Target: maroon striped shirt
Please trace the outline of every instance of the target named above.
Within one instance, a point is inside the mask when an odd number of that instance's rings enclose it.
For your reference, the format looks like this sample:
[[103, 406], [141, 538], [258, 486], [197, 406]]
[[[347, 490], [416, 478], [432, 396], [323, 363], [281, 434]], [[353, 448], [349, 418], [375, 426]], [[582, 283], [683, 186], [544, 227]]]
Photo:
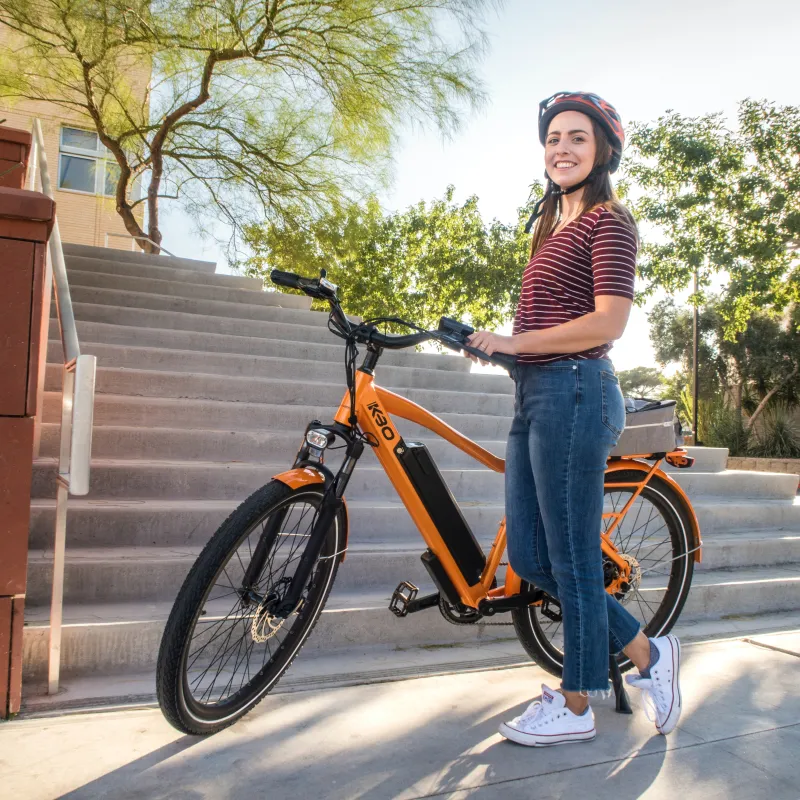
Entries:
[[[596, 310], [594, 298], [599, 295], [616, 295], [633, 300], [637, 247], [635, 235], [629, 226], [601, 206], [573, 221], [558, 233], [550, 235], [529, 262], [524, 271], [521, 292], [513, 327], [513, 334], [553, 327]], [[520, 363], [538, 364], [565, 359], [579, 360], [604, 358], [613, 345], [609, 342], [581, 352], [564, 354], [522, 354], [517, 358]]]

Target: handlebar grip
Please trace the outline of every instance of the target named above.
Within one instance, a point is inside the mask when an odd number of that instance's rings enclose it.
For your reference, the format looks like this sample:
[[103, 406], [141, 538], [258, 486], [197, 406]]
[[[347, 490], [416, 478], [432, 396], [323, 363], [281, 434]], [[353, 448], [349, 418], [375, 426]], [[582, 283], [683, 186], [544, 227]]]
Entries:
[[510, 371], [517, 363], [517, 357], [510, 354], [500, 353], [496, 353], [489, 357], [492, 362]]
[[277, 285], [294, 289], [302, 290], [301, 280], [302, 280], [301, 276], [294, 273], [277, 270], [272, 270], [270, 274], [271, 281]]
[[463, 344], [460, 348], [469, 354], [476, 356], [483, 361], [491, 363], [504, 368], [510, 371], [517, 363], [516, 357], [510, 354], [500, 353], [495, 353], [489, 356], [482, 350]]

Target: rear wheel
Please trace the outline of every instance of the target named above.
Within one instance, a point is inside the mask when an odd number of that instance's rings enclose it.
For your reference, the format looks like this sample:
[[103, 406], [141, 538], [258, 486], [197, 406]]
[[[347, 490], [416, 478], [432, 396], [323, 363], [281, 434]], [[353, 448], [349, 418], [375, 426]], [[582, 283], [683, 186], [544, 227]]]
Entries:
[[[346, 524], [344, 509], [337, 516], [322, 545], [297, 610], [285, 619], [270, 615], [284, 597], [307, 543], [324, 495], [321, 484], [294, 490], [276, 480], [256, 491], [232, 513], [206, 545], [183, 583], [165, 628], [158, 658], [156, 682], [159, 705], [170, 724], [185, 733], [203, 735], [219, 731], [249, 711], [271, 690], [294, 659], [314, 627], [331, 590], [345, 542]], [[245, 582], [245, 574], [256, 553], [256, 568]]]
[[[665, 480], [654, 475], [610, 536], [613, 544], [632, 566], [632, 577], [627, 590], [616, 596], [640, 622], [646, 635], [652, 637], [666, 634], [673, 627], [684, 605], [690, 589], [694, 564], [692, 531], [689, 512], [684, 501]], [[560, 676], [563, 668], [563, 626], [559, 602], [546, 594], [543, 604], [513, 611], [512, 616], [517, 635], [528, 653], [538, 664], [552, 674]], [[621, 511], [635, 491], [635, 487], [615, 488], [606, 484], [604, 513]], [[606, 473], [605, 484], [640, 482], [644, 476], [640, 470]], [[604, 556], [604, 570], [607, 587], [616, 577], [616, 566]], [[617, 659], [623, 672], [633, 664], [621, 653]], [[608, 529], [614, 520], [603, 519], [604, 531]], [[530, 591], [532, 587], [523, 581], [522, 591]]]

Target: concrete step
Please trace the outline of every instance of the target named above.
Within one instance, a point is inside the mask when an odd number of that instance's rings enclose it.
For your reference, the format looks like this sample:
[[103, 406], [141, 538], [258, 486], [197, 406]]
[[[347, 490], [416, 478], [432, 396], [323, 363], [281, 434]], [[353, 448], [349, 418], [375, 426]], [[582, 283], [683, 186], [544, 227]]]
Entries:
[[[286, 470], [290, 465], [287, 461], [259, 463], [180, 461], [95, 459], [92, 463], [90, 498], [168, 499], [243, 499], [256, 489], [269, 481], [273, 475]], [[789, 494], [784, 476], [767, 473], [747, 473], [728, 471], [723, 473], [678, 474], [674, 477], [692, 500], [704, 497], [733, 498], [792, 499], [795, 491]], [[482, 468], [443, 468], [440, 473], [457, 499], [466, 501], [501, 500], [503, 496], [504, 475]], [[347, 496], [353, 499], [376, 498], [395, 498], [396, 494], [385, 473], [379, 466], [364, 462], [356, 469], [348, 485]], [[55, 497], [55, 478], [56, 460], [42, 458], [33, 464], [32, 498]]]
[[[342, 366], [344, 362], [344, 343], [330, 333], [325, 341], [296, 341], [264, 338], [257, 335], [238, 335], [216, 334], [201, 330], [142, 328], [126, 324], [116, 324], [113, 320], [109, 323], [77, 320], [79, 341], [139, 347], [196, 351], [207, 353], [225, 353], [287, 358], [299, 362], [332, 362]], [[470, 362], [461, 356], [408, 350], [384, 351], [376, 372], [379, 376], [387, 366], [403, 366], [466, 373], [470, 373]], [[49, 340], [60, 341], [60, 335], [56, 319], [50, 322]]]
[[[98, 366], [96, 378], [96, 393], [101, 394], [123, 395], [132, 397], [182, 398], [243, 403], [260, 403], [284, 407], [307, 404], [310, 399], [334, 407], [340, 403], [345, 390], [344, 374], [337, 383], [312, 382], [269, 377], [247, 377], [131, 369], [118, 369]], [[400, 386], [387, 386], [392, 390], [434, 413], [472, 413], [509, 418], [513, 413], [513, 395], [507, 395], [438, 389], [405, 388]], [[47, 364], [45, 391], [59, 392], [64, 369], [53, 364]]]
[[[65, 606], [62, 634], [62, 673], [66, 676], [102, 672], [108, 673], [154, 668], [162, 631], [172, 603], [165, 603]], [[388, 601], [383, 594], [342, 594], [330, 599], [312, 635], [304, 646], [303, 653], [321, 653], [337, 647], [363, 645], [418, 646], [428, 644], [440, 646], [462, 642], [513, 640], [513, 627], [489, 625], [461, 626], [449, 624], [435, 608], [405, 620], [397, 620], [387, 609]], [[28, 611], [23, 643], [23, 667], [25, 680], [39, 680], [46, 672], [49, 609], [31, 607]]]
[[696, 472], [690, 469], [675, 472], [670, 475], [684, 490], [692, 500], [704, 496], [712, 496], [730, 498], [748, 498], [771, 499], [793, 501], [797, 492], [797, 476], [731, 470], [717, 473]]
[[[65, 579], [65, 603], [115, 602], [145, 602], [174, 599], [188, 571], [200, 553], [201, 545], [185, 546], [133, 546], [94, 548], [72, 548], [67, 551]], [[337, 577], [336, 590], [349, 592], [364, 590], [386, 591], [407, 579], [425, 591], [433, 591], [433, 586], [420, 560], [425, 544], [419, 536], [416, 541], [403, 540], [393, 543], [359, 543], [354, 535], [345, 561]], [[709, 535], [704, 538], [703, 562], [698, 566], [702, 571], [771, 567], [800, 571], [800, 533], [792, 536], [777, 532], [743, 532], [729, 537]], [[52, 576], [52, 550], [30, 550], [28, 566], [27, 604], [46, 605], [49, 601]], [[486, 553], [491, 546], [493, 537], [488, 532], [479, 538]], [[498, 577], [502, 581], [502, 569]]]
[[[82, 498], [70, 498], [67, 520], [67, 541], [70, 548], [122, 546], [202, 546], [241, 500], [116, 499], [90, 500]], [[726, 555], [726, 538], [731, 537], [736, 548], [739, 537], [750, 540], [761, 533], [770, 538], [769, 553], [752, 554], [755, 559], [770, 559], [761, 563], [781, 563], [780, 546], [773, 543], [783, 536], [790, 538], [800, 535], [800, 506], [779, 501], [743, 502], [734, 500], [730, 502], [694, 503], [703, 538], [720, 553], [715, 559], [734, 558], [735, 554]], [[350, 499], [348, 503], [351, 542], [368, 544], [416, 544], [422, 541], [406, 510], [398, 499], [374, 499], [361, 501]], [[462, 511], [471, 528], [481, 540], [492, 540], [504, 513], [503, 501], [499, 498], [493, 501], [461, 503]], [[55, 514], [55, 501], [41, 498], [32, 501], [30, 546], [35, 549], [52, 548]], [[787, 543], [786, 556], [794, 552], [794, 541]], [[726, 564], [720, 561], [719, 566], [740, 565], [738, 561]], [[735, 517], [738, 527], [730, 524], [730, 515]]]
[[[404, 680], [436, 675], [462, 675], [467, 672], [507, 669], [531, 664], [530, 658], [516, 639], [484, 642], [472, 642], [441, 647], [422, 646], [399, 649], [392, 646], [359, 646], [316, 653], [304, 650], [272, 691], [271, 695]], [[47, 695], [45, 682], [25, 684], [21, 718], [31, 719], [37, 716], [92, 711], [102, 708], [157, 708], [154, 671], [130, 671], [106, 675], [72, 676], [62, 683], [58, 696]], [[682, 647], [757, 636], [766, 643], [782, 646], [786, 631], [800, 630], [800, 614], [789, 612], [776, 613], [708, 621], [679, 621], [673, 630], [680, 639]]]
[[[197, 373], [219, 376], [250, 377], [342, 384], [345, 378], [344, 366], [341, 358], [328, 362], [225, 353], [211, 353], [198, 351], [97, 343], [89, 341], [81, 341], [81, 353], [97, 355], [98, 365], [102, 367]], [[381, 364], [378, 369], [381, 385], [469, 392], [479, 392], [513, 396], [514, 383], [506, 376], [404, 366], [393, 366]], [[61, 341], [50, 340], [47, 359], [53, 364], [61, 364]]]
[[[106, 276], [116, 276], [146, 279], [150, 278], [155, 279], [229, 288], [238, 288], [262, 291], [264, 287], [262, 279], [240, 275], [212, 274], [194, 269], [184, 269], [129, 262], [119, 262], [109, 261], [103, 258], [78, 256], [66, 256], [66, 263], [69, 281], [73, 286], [73, 275], [79, 274], [96, 273], [101, 282]], [[91, 285], [93, 284], [78, 277], [74, 284]]]
[[[215, 301], [185, 301], [179, 299], [174, 303], [165, 303], [166, 308], [159, 310], [131, 307], [106, 305], [95, 303], [74, 302], [75, 320], [98, 322], [132, 326], [140, 329], [149, 328], [203, 331], [240, 336], [253, 336], [278, 340], [288, 343], [295, 341], [323, 342], [334, 341], [335, 337], [322, 325], [303, 325], [266, 320], [272, 313], [269, 308], [254, 306], [244, 307], [240, 318], [228, 308], [224, 314], [215, 314], [213, 310], [206, 310], [201, 307], [201, 303], [211, 303]], [[249, 308], [256, 317], [250, 319], [246, 318]], [[171, 304], [177, 307], [170, 311]], [[292, 355], [290, 350], [283, 355]]]
[[[136, 546], [180, 547], [191, 546], [202, 547], [241, 500], [187, 500], [165, 499], [129, 500], [118, 499], [96, 500], [70, 497], [67, 519], [67, 540], [69, 548]], [[404, 506], [397, 500], [368, 499], [362, 500], [349, 499], [347, 503], [349, 512], [350, 542], [381, 547], [392, 544], [422, 546], [423, 541]], [[461, 504], [462, 511], [472, 530], [481, 541], [492, 541], [505, 512], [502, 503], [473, 501]], [[55, 500], [41, 498], [31, 501], [30, 547], [47, 551], [52, 548], [55, 514]]]
[[[85, 273], [87, 282], [70, 283], [73, 302], [152, 310], [170, 311], [235, 318], [256, 319], [270, 318], [265, 309], [277, 307], [307, 310], [310, 305], [310, 299], [304, 296], [286, 294], [281, 292], [219, 287], [148, 279], [124, 278], [109, 275], [106, 280], [98, 281], [98, 274]], [[110, 287], [104, 284], [119, 283], [123, 288]]]
[[[226, 462], [291, 461], [300, 446], [301, 431], [230, 431], [187, 429], [150, 429], [120, 426], [96, 426], [93, 432], [92, 453], [95, 458], [115, 458], [121, 454], [130, 459], [163, 460], [193, 460]], [[471, 457], [441, 439], [426, 437], [418, 440], [424, 442], [439, 466], [468, 466], [477, 464]], [[58, 453], [61, 426], [56, 423], [45, 423], [42, 427], [42, 457], [56, 457]], [[504, 456], [506, 441], [482, 441], [476, 442], [497, 455]], [[369, 448], [365, 453], [366, 463], [372, 463], [374, 455]]]
[[185, 269], [212, 274], [216, 271], [216, 263], [212, 261], [206, 261], [162, 255], [147, 254], [139, 251], [121, 250], [101, 247], [64, 243], [63, 248], [67, 263], [72, 256], [95, 258], [111, 263], [117, 263], [159, 266], [166, 268]]
[[[258, 403], [239, 403], [205, 400], [183, 400], [174, 398], [134, 397], [98, 393], [95, 399], [94, 426], [117, 425], [156, 428], [179, 428], [215, 430], [277, 430], [302, 432], [312, 419], [331, 422], [337, 409], [333, 406], [313, 405], [272, 406]], [[473, 439], [497, 440], [506, 438], [510, 424], [510, 418], [491, 415], [442, 413], [438, 416], [448, 424]], [[45, 392], [43, 422], [55, 422], [61, 419], [61, 392]], [[400, 433], [406, 438], [419, 438], [427, 432], [418, 425], [398, 418], [395, 422]]]
[[[242, 500], [256, 489], [270, 481], [272, 476], [289, 468], [288, 463], [252, 464], [164, 461], [118, 461], [97, 459], [92, 462], [90, 498], [163, 499], [219, 499]], [[469, 501], [497, 499], [503, 496], [503, 475], [483, 469], [441, 469], [442, 476], [456, 497]], [[377, 466], [359, 465], [348, 484], [347, 497], [354, 499], [396, 498], [396, 493], [384, 471]], [[35, 498], [54, 498], [56, 490], [56, 459], [40, 459], [34, 463], [31, 495]]]
[[[62, 670], [65, 676], [101, 672], [119, 672], [154, 668], [162, 630], [171, 607], [171, 602], [65, 605], [62, 641]], [[508, 639], [513, 638], [513, 627], [491, 625], [457, 626], [448, 624], [434, 608], [399, 620], [392, 617], [386, 608], [391, 590], [383, 592], [341, 592], [332, 597], [305, 649], [309, 652], [323, 652], [328, 649], [386, 644], [399, 647]], [[734, 608], [737, 615], [762, 614], [796, 610], [800, 601], [800, 569], [767, 567], [758, 569], [698, 572], [680, 620], [686, 622], [725, 618]], [[45, 672], [49, 608], [32, 606], [28, 610], [23, 646], [26, 678], [39, 680]], [[643, 591], [653, 602], [658, 602], [662, 589], [655, 584]]]
[[733, 534], [703, 534], [703, 561], [695, 567], [702, 570], [725, 569], [741, 569], [749, 567], [786, 566], [800, 567], [800, 530], [793, 533], [777, 530], [758, 530], [754, 531], [740, 531]]
[[692, 504], [699, 521], [702, 534], [735, 534], [742, 530], [770, 529], [781, 530], [791, 533], [800, 531], [800, 498], [769, 500], [762, 500], [742, 498], [701, 498], [693, 499]]

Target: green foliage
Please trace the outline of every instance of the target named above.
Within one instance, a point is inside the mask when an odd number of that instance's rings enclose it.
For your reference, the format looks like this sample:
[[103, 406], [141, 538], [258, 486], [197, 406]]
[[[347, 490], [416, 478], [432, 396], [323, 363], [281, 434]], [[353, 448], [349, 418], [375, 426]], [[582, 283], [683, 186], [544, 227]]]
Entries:
[[[725, 300], [711, 295], [699, 313], [699, 393], [701, 398], [709, 400], [723, 392], [737, 411], [755, 412], [761, 400], [777, 387], [776, 396], [790, 402], [795, 402], [800, 386], [795, 370], [800, 364], [800, 337], [798, 331], [800, 312], [794, 307], [781, 317], [769, 308], [756, 310], [743, 331], [735, 334], [732, 340], [726, 336], [726, 322], [721, 310]], [[656, 304], [648, 316], [651, 337], [657, 361], [662, 364], [678, 361], [688, 382], [692, 354], [692, 308], [677, 308], [673, 300], [668, 298]]]
[[460, 204], [453, 202], [453, 187], [448, 188], [444, 199], [419, 203], [398, 213], [384, 213], [376, 200], [344, 206], [302, 227], [291, 221], [247, 227], [246, 240], [254, 255], [241, 264], [247, 274], [267, 277], [272, 268], [313, 275], [323, 266], [339, 289], [346, 312], [364, 317], [399, 315], [426, 327], [436, 326], [440, 316], [445, 315], [471, 321], [475, 327], [496, 327], [511, 318], [519, 292], [522, 271], [527, 255], [528, 240], [522, 231], [528, 210], [521, 208], [516, 225], [507, 225], [495, 220], [487, 225], [482, 220], [475, 196]]
[[[392, 149], [404, 124], [433, 122], [443, 133], [454, 130], [465, 107], [479, 103], [483, 95], [472, 68], [484, 45], [478, 19], [488, 0], [322, 0], [250, 2], [185, 0], [0, 0], [0, 22], [17, 34], [0, 61], [0, 101], [24, 98], [49, 101], [84, 116], [121, 167], [115, 205], [132, 235], [144, 234], [134, 213], [139, 203], [147, 203], [149, 238], [160, 243], [159, 198], [178, 197], [198, 219], [210, 212], [224, 217], [237, 233], [248, 222], [328, 211], [345, 196], [373, 191], [387, 179]], [[138, 175], [147, 185], [143, 198], [132, 197], [131, 188]], [[153, 66], [150, 88], [141, 71]]]
[[635, 397], [639, 398], [650, 397], [663, 387], [663, 380], [661, 371], [657, 368], [638, 366], [631, 369], [620, 371], [617, 375], [623, 394], [627, 397]]
[[762, 423], [754, 432], [749, 450], [750, 454], [757, 457], [778, 458], [800, 458], [800, 429], [792, 414], [791, 409], [785, 404], [777, 404], [772, 406], [763, 414]]
[[695, 269], [699, 275], [701, 296], [712, 275], [724, 270], [730, 277], [730, 285], [718, 309], [725, 338], [730, 340], [743, 331], [758, 308], [771, 307], [780, 311], [800, 297], [798, 250], [800, 246], [800, 108], [747, 99], [739, 104], [738, 130], [728, 130], [720, 113], [690, 118], [670, 111], [653, 123], [632, 126], [630, 154], [626, 161], [627, 175], [644, 193], [631, 207], [643, 227], [654, 229], [640, 249], [639, 270], [645, 282], [643, 294], [652, 294], [658, 287], [673, 292], [688, 287]]
[[728, 448], [730, 456], [743, 456], [748, 454], [751, 440], [751, 430], [745, 427], [743, 417], [720, 396], [708, 401], [700, 401], [698, 420], [699, 426], [699, 440], [706, 446]]

